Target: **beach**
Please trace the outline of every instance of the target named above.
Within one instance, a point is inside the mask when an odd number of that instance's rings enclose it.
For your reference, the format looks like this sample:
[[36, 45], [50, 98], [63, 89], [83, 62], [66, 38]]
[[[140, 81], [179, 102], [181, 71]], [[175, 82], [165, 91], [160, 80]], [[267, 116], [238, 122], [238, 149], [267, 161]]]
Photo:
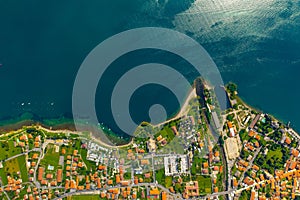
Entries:
[[197, 97], [196, 90], [194, 87], [188, 94], [188, 95], [179, 111], [175, 116], [171, 118], [164, 122], [154, 125], [155, 126], [157, 127], [165, 124], [180, 118], [181, 117], [185, 116], [186, 115], [187, 115], [189, 110], [188, 109], [189, 103], [192, 99]]

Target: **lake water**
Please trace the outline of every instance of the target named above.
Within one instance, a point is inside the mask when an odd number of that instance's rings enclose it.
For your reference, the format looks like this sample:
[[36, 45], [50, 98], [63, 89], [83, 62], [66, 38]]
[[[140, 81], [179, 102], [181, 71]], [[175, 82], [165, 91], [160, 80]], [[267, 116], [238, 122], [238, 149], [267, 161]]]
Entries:
[[[203, 45], [213, 58], [217, 65], [225, 82], [233, 81], [238, 84], [240, 96], [249, 104], [274, 115], [283, 121], [290, 121], [295, 128], [300, 130], [299, 103], [300, 96], [298, 79], [300, 75], [300, 2], [295, 0], [254, 0], [250, 1], [232, 0], [136, 0], [129, 1], [121, 0], [93, 0], [86, 2], [77, 0], [71, 1], [39, 1], [35, 0], [21, 1], [12, 0], [8, 1], [0, 0], [0, 61], [1, 65], [0, 70], [0, 118], [4, 120], [16, 118], [25, 113], [32, 113], [42, 119], [72, 117], [72, 89], [76, 74], [83, 60], [92, 49], [105, 39], [119, 32], [133, 28], [152, 26], [171, 28], [186, 33]], [[191, 81], [196, 75], [185, 62], [173, 56], [150, 51], [136, 52], [119, 59], [114, 64], [117, 70], [112, 70], [110, 75], [104, 81], [104, 91], [96, 96], [99, 119], [114, 130], [119, 131], [109, 114], [109, 93], [113, 85], [124, 68], [151, 61], [155, 61], [177, 67]], [[155, 103], [161, 103], [167, 106], [168, 116], [172, 116], [178, 109], [178, 101], [171, 100], [172, 94], [164, 91], [159, 86], [146, 86], [141, 90], [137, 91], [130, 106], [133, 118], [137, 122], [148, 119], [148, 108]]]

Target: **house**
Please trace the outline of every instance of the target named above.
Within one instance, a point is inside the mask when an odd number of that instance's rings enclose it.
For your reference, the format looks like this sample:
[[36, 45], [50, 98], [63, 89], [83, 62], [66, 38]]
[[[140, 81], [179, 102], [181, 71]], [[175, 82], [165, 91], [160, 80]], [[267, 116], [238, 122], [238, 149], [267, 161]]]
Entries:
[[42, 181], [43, 179], [44, 168], [43, 167], [39, 167], [38, 172], [38, 181]]
[[199, 190], [198, 181], [192, 181], [188, 183], [186, 183], [186, 184], [183, 196], [186, 199], [188, 199], [192, 197], [198, 197], [200, 193], [199, 194]]
[[214, 193], [218, 193], [219, 191], [218, 187], [214, 187]]
[[126, 180], [125, 181], [121, 181], [120, 184], [123, 186], [129, 186], [130, 185], [130, 181]]
[[252, 168], [253, 170], [258, 171], [260, 169], [257, 165], [253, 165]]
[[159, 192], [158, 188], [154, 187], [156, 188], [151, 188], [149, 191], [149, 198], [153, 198], [158, 199], [158, 198], [160, 194], [160, 190]]
[[291, 153], [294, 157], [298, 157], [299, 155], [299, 151], [295, 149], [293, 149], [292, 148]]
[[172, 126], [171, 128], [173, 132], [177, 137], [179, 134], [176, 126]]
[[285, 142], [286, 144], [290, 145], [292, 141], [291, 140], [289, 137], [286, 137]]
[[253, 129], [260, 118], [261, 116], [261, 114], [257, 114], [253, 121], [251, 123], [249, 127], [251, 129]]
[[209, 174], [209, 170], [207, 169], [202, 169], [202, 174]]
[[158, 142], [162, 140], [163, 138], [160, 134], [156, 139]]
[[235, 131], [233, 126], [231, 122], [229, 120], [227, 123], [230, 133], [230, 137], [235, 137]]
[[107, 183], [109, 185], [113, 185], [113, 180], [108, 180]]
[[32, 157], [32, 159], [34, 159], [35, 160], [39, 158], [39, 154], [35, 153], [34, 153]]
[[256, 196], [256, 192], [253, 190], [252, 189], [251, 194], [250, 200], [255, 200]]
[[121, 179], [120, 180], [120, 175], [118, 173], [116, 176], [116, 182], [117, 184], [120, 183]]
[[72, 189], [76, 189], [77, 187], [76, 182], [73, 180], [71, 180], [70, 183], [70, 188]]
[[141, 165], [149, 165], [149, 163], [150, 165], [149, 160], [144, 159], [142, 160], [141, 161]]
[[151, 174], [149, 173], [147, 173], [143, 176], [145, 176], [145, 178], [151, 178]]
[[208, 162], [204, 162], [203, 164], [203, 168], [208, 168], [209, 164], [208, 166]]
[[57, 171], [57, 175], [56, 179], [57, 177], [57, 182], [60, 183], [62, 182], [62, 173], [63, 173], [62, 169], [58, 169]]
[[213, 171], [218, 172], [219, 172], [219, 166], [214, 166], [213, 169]]
[[220, 155], [219, 151], [216, 151], [214, 154], [215, 157], [219, 157]]
[[52, 179], [53, 178], [53, 174], [47, 174], [46, 177], [46, 179]]

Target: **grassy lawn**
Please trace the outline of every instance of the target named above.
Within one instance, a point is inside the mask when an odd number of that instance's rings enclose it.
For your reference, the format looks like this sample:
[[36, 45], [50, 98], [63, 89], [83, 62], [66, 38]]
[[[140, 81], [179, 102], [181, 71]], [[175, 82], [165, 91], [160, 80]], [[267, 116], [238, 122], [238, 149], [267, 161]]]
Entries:
[[201, 172], [202, 164], [202, 163], [206, 161], [202, 159], [197, 156], [196, 155], [193, 159], [193, 162], [191, 170], [192, 175], [196, 175], [196, 174]]
[[85, 149], [80, 149], [80, 153], [83, 161], [86, 165], [88, 170], [92, 169], [90, 168], [94, 169], [96, 168], [96, 164], [93, 162], [86, 159], [87, 155], [87, 150]]
[[197, 175], [197, 180], [199, 185], [200, 193], [203, 194], [207, 194], [212, 193], [211, 184], [212, 184], [211, 181], [210, 177], [198, 176]]
[[59, 156], [60, 156], [59, 152], [55, 152], [55, 148], [54, 145], [48, 145], [47, 148], [46, 153], [44, 157], [41, 161], [41, 165], [43, 165], [46, 169], [48, 165], [54, 166], [54, 170], [58, 169], [59, 160]]
[[164, 139], [165, 137], [168, 142], [172, 141], [175, 136], [171, 128], [167, 126], [165, 126], [160, 132], [155, 135], [157, 138], [160, 134]]
[[177, 137], [173, 138], [175, 139], [172, 139], [170, 143], [167, 143], [169, 144], [165, 146], [160, 149], [159, 148], [159, 153], [164, 154], [164, 153], [167, 154], [171, 152], [176, 152], [178, 154], [184, 154], [183, 141], [183, 140]]
[[267, 160], [270, 160], [272, 158], [276, 160], [276, 159], [281, 160], [283, 155], [283, 154], [280, 149], [278, 149], [274, 151], [270, 150], [268, 152], [267, 156]]
[[170, 177], [166, 177], [165, 180], [165, 187], [168, 188], [172, 186], [172, 180], [173, 178], [169, 176]]
[[4, 168], [0, 169], [0, 177], [3, 185], [6, 185], [7, 184], [7, 180], [6, 173], [4, 170]]
[[11, 174], [9, 175], [13, 175], [20, 171], [18, 160], [17, 158], [10, 160], [6, 162], [5, 161], [4, 168], [5, 172]]
[[23, 182], [27, 182], [29, 181], [28, 178], [28, 173], [27, 169], [26, 164], [25, 156], [19, 156], [17, 159], [19, 166], [20, 171], [22, 179]]
[[3, 160], [13, 156], [21, 153], [21, 148], [19, 147], [14, 147], [14, 142], [12, 141], [4, 141], [6, 142], [1, 142], [0, 145], [0, 160]]
[[78, 196], [73, 196], [72, 195], [71, 200], [100, 200], [100, 197], [97, 195], [80, 195]]
[[8, 161], [4, 163], [3, 164], [4, 168], [0, 170], [0, 175], [4, 184], [7, 184], [7, 174], [10, 174], [11, 176], [15, 176], [19, 171], [23, 182], [28, 182], [28, 176], [25, 159], [25, 156], [20, 156], [16, 158]]
[[165, 178], [166, 178], [164, 173], [164, 169], [159, 169], [161, 170], [156, 171], [156, 179], [158, 183], [163, 185], [165, 182]]

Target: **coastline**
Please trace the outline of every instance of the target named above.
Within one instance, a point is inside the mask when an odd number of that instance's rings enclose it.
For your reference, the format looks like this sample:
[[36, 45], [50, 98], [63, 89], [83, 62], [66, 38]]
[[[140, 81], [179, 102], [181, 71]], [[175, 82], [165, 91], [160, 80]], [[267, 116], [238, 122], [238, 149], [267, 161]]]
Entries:
[[[15, 123], [0, 125], [0, 135], [14, 132], [19, 131], [25, 127], [35, 127], [42, 130], [53, 133], [69, 133], [81, 135], [84, 131], [77, 131], [72, 119], [69, 119], [64, 121], [63, 123], [59, 123], [52, 126], [43, 123], [37, 120], [29, 119], [28, 120], [24, 119]], [[182, 106], [176, 114], [175, 116], [161, 123], [154, 125], [150, 124], [155, 127], [161, 126], [177, 119], [187, 114], [190, 100], [197, 97], [196, 90], [194, 87], [188, 93], [186, 98]], [[104, 142], [97, 138], [93, 137], [92, 131], [86, 126], [86, 132], [88, 132], [90, 137], [97, 142], [102, 145], [109, 148], [116, 148], [125, 147], [131, 145], [133, 141], [133, 137], [128, 141], [123, 140], [122, 142], [118, 143], [114, 146], [108, 144]], [[236, 98], [238, 102], [251, 109], [259, 113], [265, 113], [260, 109], [256, 108], [248, 104], [237, 94]], [[268, 113], [271, 117], [282, 123], [286, 123], [281, 120]], [[110, 135], [106, 134], [111, 138], [115, 137], [116, 138], [119, 136], [115, 135]], [[290, 129], [297, 133], [297, 131], [291, 127]]]
[[[45, 124], [37, 120], [28, 119], [25, 119], [18, 121], [15, 123], [7, 124], [0, 126], [0, 134], [15, 132], [25, 127], [36, 127], [45, 131], [55, 133], [65, 133], [82, 134], [82, 132], [77, 131], [75, 126], [72, 120], [70, 119], [69, 118], [69, 122], [63, 122], [63, 123], [52, 126]], [[188, 110], [189, 103], [191, 99], [197, 97], [195, 87], [188, 92], [188, 93], [182, 106], [174, 117], [171, 118], [166, 121], [156, 125], [151, 125], [154, 126], [160, 126], [177, 119], [187, 114]], [[102, 141], [92, 136], [92, 132], [88, 130], [88, 127], [85, 131], [89, 132], [91, 137], [102, 145], [111, 148], [124, 147], [129, 145], [132, 144], [133, 140], [131, 138], [130, 141], [125, 144], [124, 142], [120, 144], [116, 144], [116, 146], [113, 146], [109, 145]]]
[[[241, 103], [247, 107], [259, 113], [265, 113], [267, 112], [265, 112], [262, 110], [254, 106], [249, 105], [243, 98], [237, 95], [237, 97], [236, 97], [240, 103]], [[288, 123], [286, 122], [284, 121], [286, 120], [280, 119], [280, 117], [276, 116], [272, 115], [274, 114], [268, 113], [267, 114], [270, 116], [280, 122], [284, 124]], [[290, 128], [294, 129], [293, 127]], [[298, 131], [297, 129], [296, 133]]]
[[187, 114], [188, 110], [187, 108], [188, 108], [190, 100], [197, 97], [196, 90], [195, 88], [194, 88], [190, 90], [182, 106], [174, 117], [172, 117], [164, 122], [157, 124], [156, 124], [152, 126], [156, 127], [166, 124], [179, 118]]
[[[286, 122], [283, 122], [285, 121], [269, 113], [267, 113], [258, 108], [255, 107], [250, 105], [246, 102], [237, 94], [237, 96], [235, 97], [238, 101], [240, 103], [252, 110], [256, 111], [258, 113], [265, 113], [267, 114], [276, 121], [280, 122], [281, 123], [286, 125]], [[291, 126], [287, 129], [290, 131], [295, 134], [296, 134], [295, 138], [300, 138], [300, 136], [299, 131], [292, 126]]]

